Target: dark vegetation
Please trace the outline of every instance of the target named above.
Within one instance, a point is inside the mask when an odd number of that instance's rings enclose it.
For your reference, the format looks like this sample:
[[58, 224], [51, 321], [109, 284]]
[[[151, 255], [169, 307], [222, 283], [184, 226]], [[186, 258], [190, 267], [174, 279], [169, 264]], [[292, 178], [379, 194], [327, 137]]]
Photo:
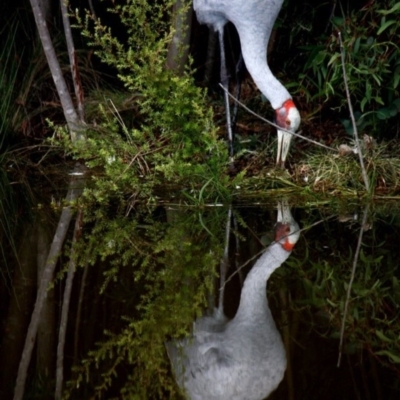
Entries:
[[[374, 1], [286, 1], [271, 39], [269, 62], [273, 71], [291, 92], [302, 114], [302, 134], [336, 149], [342, 143], [353, 145], [353, 134], [344, 87], [337, 32], [342, 31], [352, 101], [360, 134], [374, 138], [365, 145], [364, 158], [371, 183], [371, 193], [365, 191], [358, 159], [353, 155], [344, 157], [299, 140], [294, 141], [286, 171], [274, 168], [275, 130], [240, 108], [236, 128], [234, 173], [229, 171], [225, 135], [225, 115], [220, 88], [218, 58], [209, 72], [206, 68], [208, 28], [199, 25], [193, 15], [189, 62], [181, 75], [165, 67], [170, 35], [172, 1], [138, 1], [133, 9], [117, 10], [114, 2], [95, 2], [97, 16], [104, 25], [96, 25], [91, 18], [85, 19], [86, 1], [71, 1], [71, 9], [79, 12], [72, 19], [80, 73], [85, 94], [87, 141], [76, 144], [70, 142], [62, 109], [33, 20], [29, 2], [20, 0], [0, 3], [0, 247], [6, 266], [1, 272], [5, 283], [0, 292], [0, 311], [3, 316], [8, 306], [12, 273], [22, 264], [20, 255], [28, 225], [45, 221], [52, 230], [68, 187], [68, 174], [78, 159], [90, 168], [88, 183], [80, 202], [85, 207], [85, 234], [76, 247], [79, 267], [91, 266], [91, 287], [86, 296], [94, 300], [83, 311], [82, 349], [93, 349], [93, 341], [104, 340], [80, 365], [70, 358], [67, 365], [77, 365], [68, 387], [70, 398], [96, 397], [153, 398], [178, 397], [177, 390], [171, 379], [163, 345], [164, 338], [185, 333], [190, 327], [194, 313], [199, 314], [212, 283], [216, 259], [220, 259], [225, 212], [207, 211], [196, 226], [198, 213], [186, 214], [165, 224], [169, 217], [158, 207], [164, 200], [202, 207], [208, 203], [232, 201], [238, 203], [274, 196], [295, 195], [297, 203], [305, 199], [313, 205], [363, 197], [397, 198], [400, 188], [399, 116], [400, 50], [398, 43], [400, 4], [394, 0]], [[362, 253], [363, 268], [359, 272], [354, 311], [349, 320], [349, 360], [357, 359], [360, 340], [368, 355], [368, 366], [355, 377], [362, 381], [371, 368], [374, 379], [385, 381], [386, 387], [394, 387], [400, 358], [393, 322], [398, 320], [398, 285], [397, 258], [370, 244]], [[287, 286], [293, 337], [307, 341], [303, 332], [296, 336], [300, 317], [310, 321], [320, 317], [331, 326], [317, 336], [336, 340], [352, 251], [341, 243], [345, 250], [326, 261], [315, 250], [311, 264], [307, 246], [300, 246], [291, 266], [295, 272], [288, 277], [283, 270], [276, 277], [277, 287]], [[52, 10], [51, 35], [72, 94], [72, 83], [59, 12], [57, 7]], [[241, 101], [261, 115], [272, 119], [272, 110], [248, 76], [244, 74]], [[239, 49], [238, 38], [232, 26], [228, 26], [229, 68], [233, 79]], [[64, 289], [65, 256], [60, 260], [56, 290]], [[381, 241], [398, 239], [398, 234], [380, 226]], [[33, 394], [44, 388], [46, 379], [40, 377], [30, 382]], [[375, 370], [377, 362], [386, 364], [392, 372], [384, 378]], [[301, 211], [302, 226], [313, 223], [313, 212]], [[373, 328], [362, 324], [366, 314], [373, 316]], [[99, 328], [95, 322], [111, 314], [113, 318]], [[330, 240], [328, 224], [318, 235]], [[101, 334], [112, 327], [121, 333], [109, 333], [106, 341]], [[101, 376], [92, 374], [93, 365], [100, 365]], [[397, 212], [390, 208], [384, 212], [385, 219]], [[303, 287], [294, 289], [293, 280], [301, 280]], [[280, 295], [277, 289], [271, 292], [277, 302]], [[94, 315], [103, 301], [102, 315]], [[382, 265], [382, 257], [389, 257], [388, 265]], [[132, 294], [130, 283], [140, 288]], [[244, 230], [247, 224], [241, 220], [240, 229]], [[187, 268], [194, 260], [197, 268]], [[191, 239], [185, 239], [191, 227]], [[134, 276], [127, 266], [134, 266]], [[172, 317], [179, 311], [179, 320]]]
[[[329, 152], [297, 139], [292, 148], [287, 174], [273, 170], [275, 130], [240, 109], [236, 129], [236, 178], [228, 178], [226, 164], [224, 112], [218, 82], [219, 71], [218, 60], [214, 62], [212, 70], [205, 74], [208, 28], [193, 21], [190, 50], [193, 60], [185, 78], [172, 79], [173, 73], [164, 69], [170, 21], [162, 8], [148, 2], [134, 15], [124, 15], [134, 21], [122, 20], [114, 13], [107, 12], [107, 2], [101, 2], [95, 12], [119, 42], [118, 46], [97, 29], [97, 37], [86, 39], [82, 36], [83, 26], [78, 23], [74, 31], [81, 77], [85, 93], [85, 105], [91, 141], [87, 149], [62, 149], [63, 143], [48, 140], [58, 136], [48, 121], [56, 125], [63, 124], [63, 117], [51, 78], [31, 16], [29, 5], [21, 1], [21, 7], [3, 10], [4, 26], [1, 37], [7, 62], [3, 63], [2, 84], [7, 95], [3, 97], [2, 108], [8, 109], [7, 126], [2, 127], [2, 166], [15, 165], [8, 175], [18, 182], [27, 177], [18, 174], [29, 169], [29, 175], [59, 165], [60, 154], [67, 164], [72, 156], [91, 161], [90, 166], [108, 170], [104, 161], [115, 156], [117, 163], [110, 174], [117, 175], [129, 166], [129, 187], [119, 187], [126, 194], [147, 198], [157, 185], [187, 188], [197, 197], [206, 182], [210, 182], [201, 194], [211, 200], [230, 197], [238, 182], [250, 190], [259, 178], [271, 188], [287, 187], [288, 180], [301, 191], [304, 186], [320, 193], [336, 189], [350, 193], [362, 191], [363, 185], [357, 161], [347, 158], [339, 160], [335, 151]], [[367, 134], [375, 140], [364, 156], [374, 192], [378, 194], [396, 194], [398, 189], [397, 145], [398, 133], [400, 51], [397, 44], [399, 6], [394, 0], [378, 2], [285, 2], [270, 43], [269, 62], [273, 71], [291, 92], [302, 114], [302, 134], [337, 149], [339, 144], [352, 142], [352, 130], [341, 69], [337, 31], [343, 35], [351, 96], [360, 135]], [[246, 73], [242, 91], [242, 101], [261, 115], [272, 118], [272, 111]], [[60, 29], [60, 18], [54, 9], [52, 31], [57, 52], [69, 80], [67, 56]], [[239, 48], [238, 39], [233, 27], [229, 25], [227, 37], [230, 69], [233, 79]], [[352, 182], [336, 181], [331, 164], [342, 174], [348, 174], [349, 167], [353, 178]], [[139, 173], [145, 181], [143, 196], [135, 189]], [[71, 2], [71, 8], [80, 10], [81, 17], [88, 5], [83, 2]], [[125, 51], [129, 45], [135, 51], [127, 58]], [[209, 97], [197, 88], [207, 86]], [[92, 31], [93, 24], [89, 22], [87, 35]], [[111, 190], [104, 179], [105, 190]]]

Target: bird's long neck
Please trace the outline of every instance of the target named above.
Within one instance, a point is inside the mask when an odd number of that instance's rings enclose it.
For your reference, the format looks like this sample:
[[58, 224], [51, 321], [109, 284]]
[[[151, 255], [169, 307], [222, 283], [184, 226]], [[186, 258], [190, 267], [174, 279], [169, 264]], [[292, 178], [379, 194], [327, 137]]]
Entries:
[[258, 88], [270, 102], [274, 109], [280, 108], [291, 96], [285, 87], [275, 78], [270, 69], [267, 62], [267, 47], [270, 35], [270, 30], [261, 29], [257, 30], [257, 26], [252, 26], [248, 23], [244, 24], [238, 23], [237, 28], [239, 33], [241, 44], [241, 48], [246, 67]]
[[271, 275], [289, 256], [291, 252], [284, 250], [280, 243], [273, 243], [258, 260], [247, 276], [242, 289], [239, 307], [235, 319], [238, 320], [242, 319], [245, 321], [264, 319], [270, 314], [266, 294], [266, 285], [267, 281]]

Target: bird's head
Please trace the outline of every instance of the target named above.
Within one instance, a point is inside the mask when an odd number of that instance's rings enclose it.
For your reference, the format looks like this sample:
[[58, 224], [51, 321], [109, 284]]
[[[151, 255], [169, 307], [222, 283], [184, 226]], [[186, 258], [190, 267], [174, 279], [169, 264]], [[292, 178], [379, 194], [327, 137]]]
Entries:
[[[301, 119], [300, 114], [293, 101], [290, 99], [285, 101], [281, 107], [276, 110], [275, 119], [277, 125], [283, 129], [293, 132], [297, 130], [300, 124]], [[288, 153], [292, 136], [291, 134], [284, 131], [278, 129], [278, 144], [277, 161], [277, 165], [281, 165], [283, 167]]]
[[275, 229], [275, 241], [281, 244], [282, 248], [287, 251], [291, 251], [298, 240], [300, 236], [300, 231], [299, 226], [291, 214], [290, 209], [287, 202], [279, 202], [278, 205], [278, 214], [277, 223]]
[[276, 124], [280, 127], [287, 130], [294, 132], [298, 129], [301, 119], [299, 112], [294, 103], [292, 99], [288, 99], [290, 100], [285, 101], [281, 107], [276, 110]]

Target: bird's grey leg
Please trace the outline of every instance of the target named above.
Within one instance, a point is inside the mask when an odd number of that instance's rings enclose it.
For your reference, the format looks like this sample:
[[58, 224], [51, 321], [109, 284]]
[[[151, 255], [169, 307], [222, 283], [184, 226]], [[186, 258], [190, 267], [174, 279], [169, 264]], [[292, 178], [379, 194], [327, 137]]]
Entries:
[[[238, 61], [236, 65], [235, 73], [236, 81], [235, 95], [235, 99], [240, 100], [241, 90], [242, 77], [245, 67], [243, 56], [241, 51], [240, 54]], [[232, 116], [232, 129], [233, 139], [234, 137], [234, 133], [237, 119], [238, 107], [238, 103], [236, 102], [235, 101]]]
[[208, 42], [206, 59], [204, 77], [204, 82], [207, 87], [210, 86], [212, 72], [214, 69], [215, 60], [216, 56], [215, 56], [217, 45], [217, 34], [213, 29], [209, 29]]
[[283, 132], [279, 130], [277, 132], [277, 153], [276, 164], [279, 165], [281, 164], [282, 148], [283, 136]]
[[238, 273], [241, 286], [243, 286], [243, 280], [244, 282], [242, 270], [239, 265], [239, 259], [238, 257], [240, 253], [240, 243], [238, 233], [238, 224], [237, 219], [233, 213], [233, 220], [235, 235], [235, 254], [234, 258], [235, 262], [235, 266], [237, 273]]
[[225, 234], [225, 241], [224, 252], [223, 257], [220, 264], [220, 281], [219, 294], [218, 311], [220, 316], [224, 315], [224, 310], [223, 306], [224, 300], [224, 295], [226, 276], [228, 268], [229, 260], [229, 244], [231, 227], [232, 211], [232, 206], [230, 205], [229, 207], [226, 225]]
[[218, 30], [220, 47], [220, 54], [221, 62], [220, 73], [221, 83], [225, 90], [224, 95], [226, 115], [228, 136], [229, 153], [231, 166], [233, 165], [233, 138], [231, 121], [229, 100], [228, 91], [228, 77], [226, 65], [226, 61], [224, 45], [224, 26], [220, 26]]

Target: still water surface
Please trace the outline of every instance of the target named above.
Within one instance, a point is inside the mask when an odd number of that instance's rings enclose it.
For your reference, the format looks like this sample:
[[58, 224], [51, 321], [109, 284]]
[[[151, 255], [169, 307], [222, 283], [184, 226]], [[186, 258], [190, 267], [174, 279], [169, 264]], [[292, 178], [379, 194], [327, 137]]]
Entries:
[[[338, 368], [339, 342], [345, 304], [364, 213], [363, 207], [346, 205], [341, 209], [302, 207], [292, 208], [291, 212], [301, 231], [297, 242], [285, 261], [275, 266], [268, 280], [268, 309], [260, 316], [254, 299], [248, 301], [246, 314], [238, 312], [242, 289], [250, 280], [252, 266], [274, 242], [277, 205], [233, 206], [231, 219], [228, 207], [206, 207], [200, 210], [169, 205], [161, 207], [132, 209], [129, 215], [107, 210], [88, 215], [84, 235], [78, 243], [79, 269], [75, 277], [65, 360], [68, 396], [73, 399], [91, 398], [95, 393], [101, 398], [135, 398], [139, 399], [182, 398], [177, 382], [184, 386], [183, 372], [175, 364], [174, 373], [166, 347], [179, 343], [180, 355], [197, 340], [201, 341], [202, 364], [191, 370], [190, 376], [196, 380], [206, 369], [215, 379], [216, 398], [223, 398], [224, 386], [219, 384], [225, 374], [233, 377], [240, 361], [251, 363], [228, 386], [248, 384], [247, 398], [266, 382], [279, 378], [279, 384], [269, 399], [397, 399], [400, 395], [400, 339], [399, 304], [400, 219], [394, 207], [370, 207], [363, 228], [362, 244], [355, 270], [344, 328], [343, 355]], [[199, 319], [203, 316], [215, 316], [216, 309], [221, 312], [210, 330], [218, 333], [231, 352], [229, 356], [209, 341], [209, 320]], [[3, 353], [7, 360], [13, 358], [4, 347], [5, 328], [10, 320], [10, 297], [1, 308]], [[222, 307], [227, 319], [252, 319], [251, 330], [242, 322], [231, 329], [230, 338], [223, 336], [227, 322], [221, 316]], [[33, 367], [29, 389], [32, 398], [39, 398], [46, 385], [37, 378]], [[59, 305], [64, 284], [59, 274], [54, 295], [55, 305]], [[59, 310], [55, 308], [56, 317], [48, 322], [56, 327]], [[9, 373], [3, 363], [0, 367], [3, 377]], [[221, 280], [221, 266], [226, 268], [226, 278]], [[268, 357], [271, 368], [267, 370], [262, 366]], [[248, 299], [257, 297], [250, 286]], [[211, 358], [214, 363], [212, 367], [203, 365]], [[193, 339], [193, 329], [201, 334]], [[182, 341], [189, 333], [190, 340]]]

